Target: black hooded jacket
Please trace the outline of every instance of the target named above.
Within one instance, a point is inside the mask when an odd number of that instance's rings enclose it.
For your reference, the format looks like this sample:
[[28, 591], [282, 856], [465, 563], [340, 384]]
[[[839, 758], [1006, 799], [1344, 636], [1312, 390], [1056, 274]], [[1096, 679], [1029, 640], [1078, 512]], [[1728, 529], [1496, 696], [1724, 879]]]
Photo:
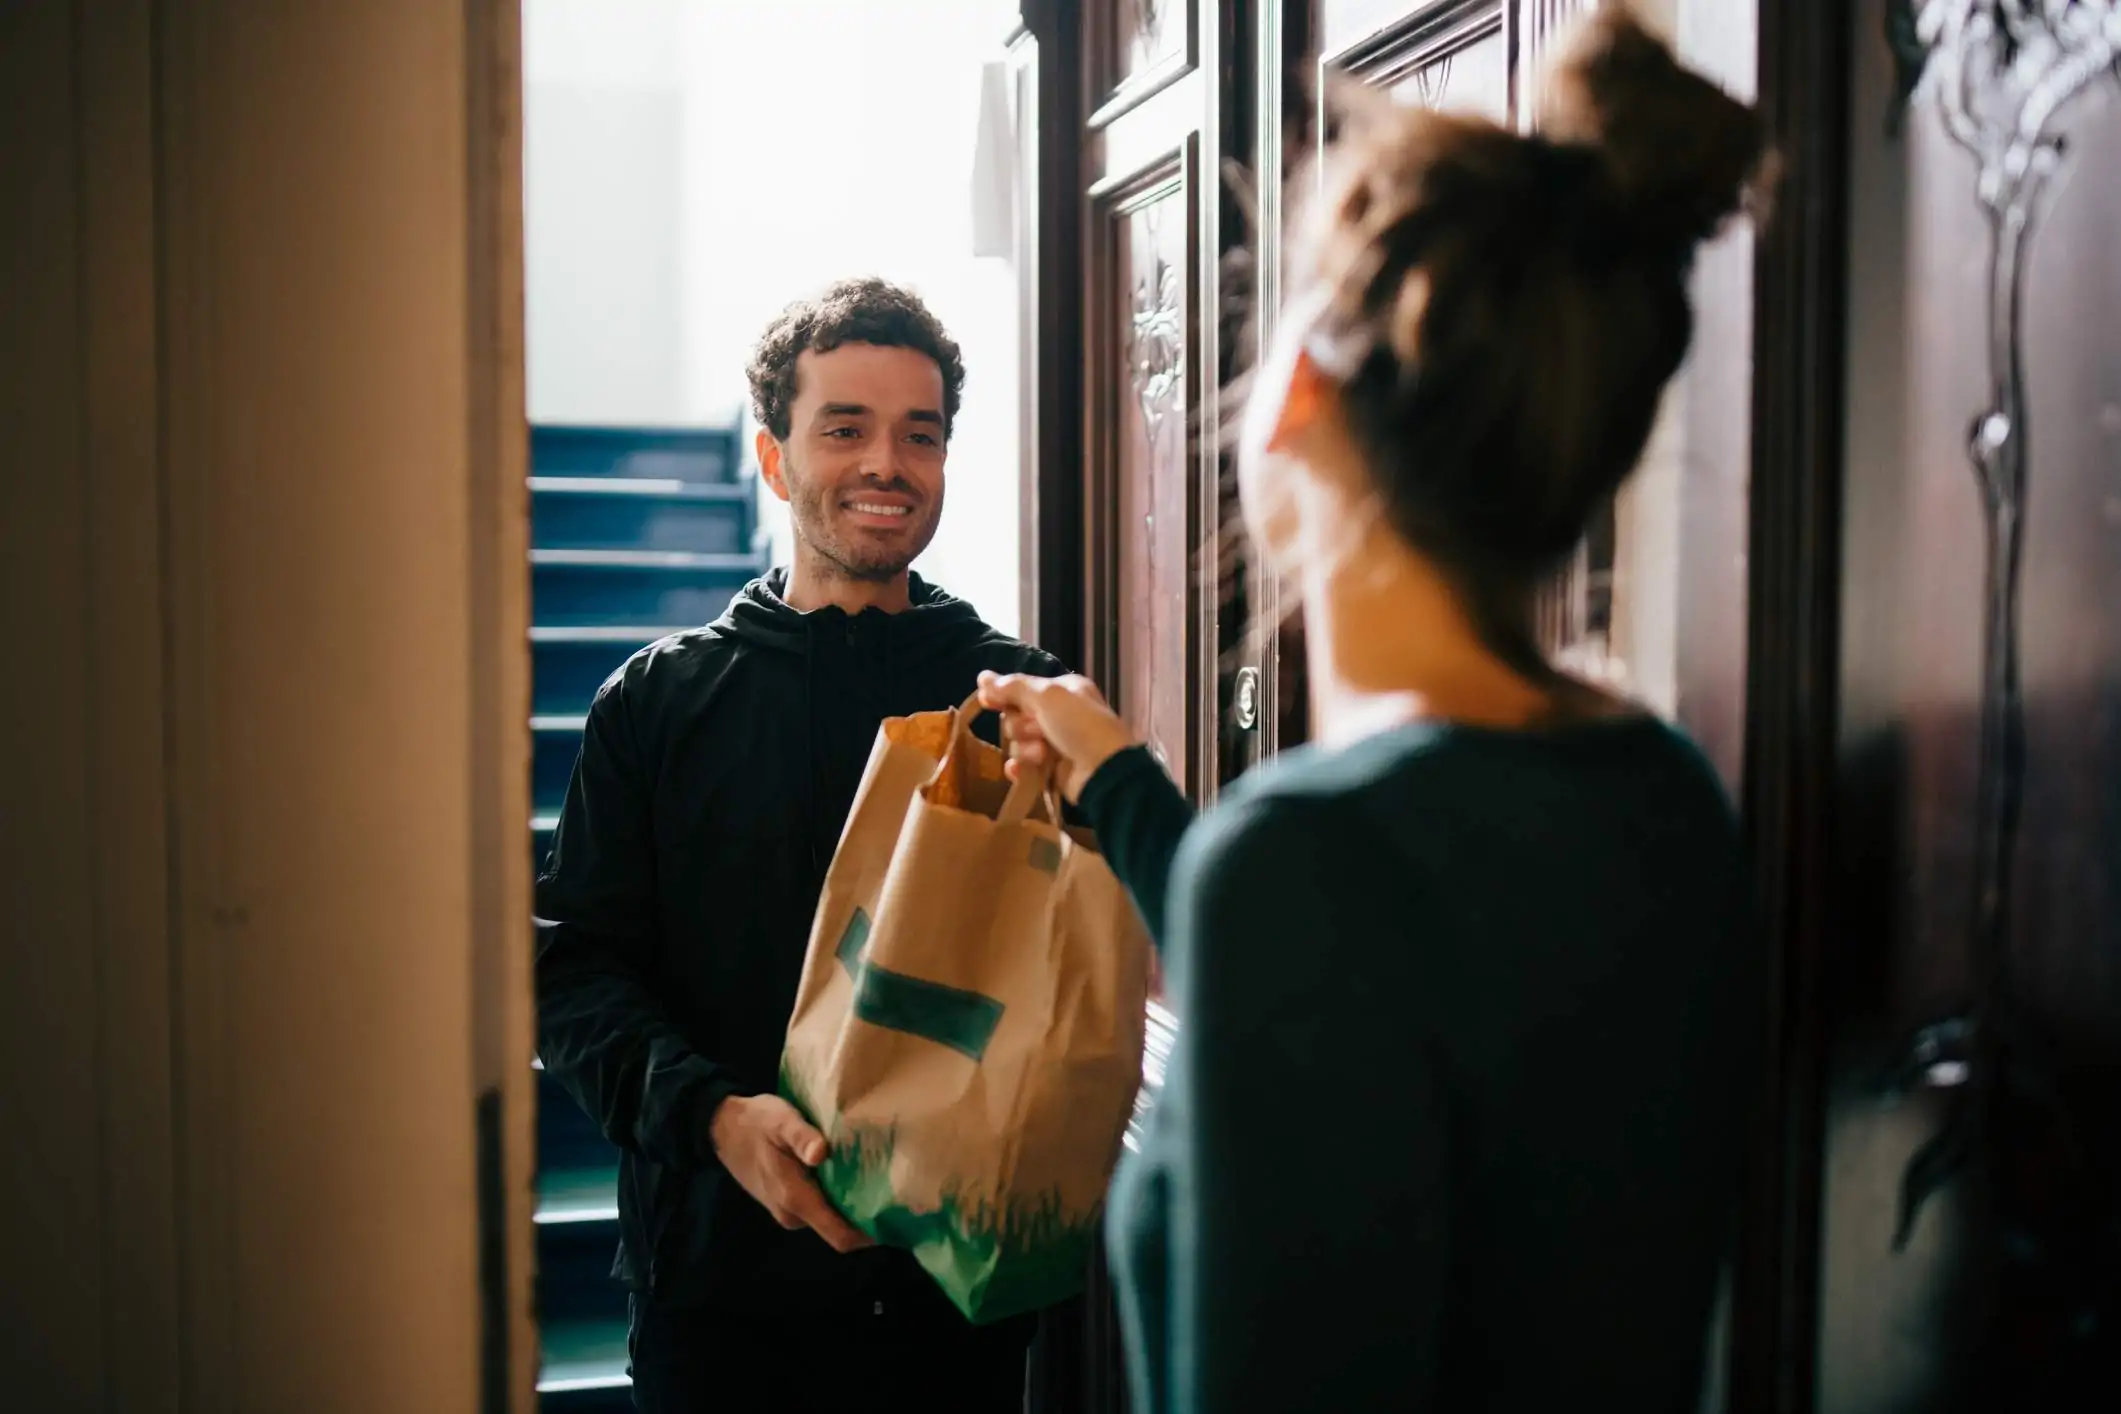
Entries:
[[544, 1065], [620, 1149], [621, 1248], [614, 1271], [634, 1289], [756, 1314], [866, 1310], [886, 1298], [949, 1309], [907, 1253], [883, 1248], [838, 1255], [810, 1230], [784, 1231], [717, 1163], [708, 1140], [708, 1116], [724, 1096], [772, 1092], [821, 884], [883, 718], [956, 706], [973, 691], [980, 670], [1058, 674], [1056, 660], [987, 626], [970, 606], [915, 578], [907, 612], [796, 611], [782, 601], [783, 571], [746, 586], [716, 623], [661, 640], [637, 653], [598, 690], [537, 894], [538, 1051]]

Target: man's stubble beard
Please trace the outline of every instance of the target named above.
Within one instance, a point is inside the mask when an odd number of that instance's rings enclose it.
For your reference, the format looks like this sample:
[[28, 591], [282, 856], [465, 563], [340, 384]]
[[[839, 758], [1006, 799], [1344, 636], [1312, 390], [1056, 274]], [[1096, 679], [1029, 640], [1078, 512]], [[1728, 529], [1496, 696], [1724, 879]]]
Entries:
[[791, 492], [791, 522], [800, 548], [809, 552], [817, 570], [844, 581], [858, 583], [888, 583], [908, 571], [914, 560], [928, 547], [939, 527], [942, 493], [925, 502], [917, 513], [928, 516], [925, 532], [910, 543], [903, 558], [891, 554], [883, 559], [865, 559], [851, 546], [837, 543], [829, 529], [833, 507], [842, 492], [836, 487], [818, 491], [810, 486], [807, 475], [791, 464], [786, 468]]

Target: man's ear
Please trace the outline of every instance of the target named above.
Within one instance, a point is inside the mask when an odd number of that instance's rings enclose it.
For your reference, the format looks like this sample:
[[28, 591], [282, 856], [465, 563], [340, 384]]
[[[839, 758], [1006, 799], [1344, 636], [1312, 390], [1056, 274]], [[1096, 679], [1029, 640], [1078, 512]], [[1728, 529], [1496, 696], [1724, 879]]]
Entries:
[[1293, 361], [1287, 387], [1273, 428], [1267, 443], [1267, 450], [1276, 453], [1288, 452], [1312, 430], [1332, 405], [1337, 392], [1331, 379], [1320, 369], [1307, 351], [1299, 351]]
[[785, 503], [791, 499], [786, 482], [782, 460], [782, 445], [768, 430], [761, 428], [755, 435], [755, 450], [762, 478], [774, 494]]

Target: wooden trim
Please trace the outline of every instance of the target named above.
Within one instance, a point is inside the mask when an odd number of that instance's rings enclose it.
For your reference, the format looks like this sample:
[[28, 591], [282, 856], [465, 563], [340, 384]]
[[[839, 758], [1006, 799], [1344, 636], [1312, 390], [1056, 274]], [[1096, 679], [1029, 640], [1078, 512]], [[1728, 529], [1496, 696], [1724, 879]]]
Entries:
[[1323, 59], [1325, 69], [1373, 85], [1386, 88], [1430, 64], [1505, 29], [1506, 0], [1444, 0], [1441, 4], [1409, 13]]
[[1094, 17], [1086, 5], [1081, 18], [1092, 33], [1088, 79], [1096, 101], [1086, 126], [1093, 131], [1100, 130], [1188, 75], [1200, 66], [1200, 8], [1210, 0], [1178, 0], [1185, 5], [1185, 41], [1182, 49], [1150, 69], [1117, 83], [1114, 78], [1118, 60], [1111, 52], [1109, 26], [1103, 23], [1103, 9], [1113, 0], [1096, 0], [1101, 9]]
[[[1312, 0], [1260, 0], [1250, 9], [1257, 28], [1238, 42], [1250, 44], [1255, 67], [1249, 92], [1251, 168], [1257, 200], [1249, 338], [1242, 354], [1249, 367], [1258, 368], [1269, 354], [1276, 331], [1286, 259], [1287, 185], [1313, 140], [1311, 92], [1300, 76], [1317, 72], [1315, 6]], [[1285, 622], [1296, 606], [1284, 602], [1281, 585], [1247, 548], [1245, 559], [1246, 604], [1250, 619], [1237, 646], [1243, 660], [1259, 670], [1258, 725], [1252, 730], [1247, 766], [1282, 750], [1285, 724], [1303, 721], [1302, 704], [1284, 702], [1284, 670], [1300, 693], [1305, 680], [1300, 654]]]
[[1083, 488], [1083, 352], [1082, 249], [1081, 28], [1073, 6], [1027, 3], [1022, 16], [1030, 34], [1013, 51], [1029, 72], [1036, 163], [1022, 174], [1028, 200], [1021, 209], [1030, 223], [1017, 242], [1033, 302], [1019, 336], [1031, 373], [1025, 423], [1027, 442], [1020, 466], [1022, 635], [1078, 670], [1087, 662], [1084, 617], [1086, 558]]
[[[1255, 66], [1249, 97], [1253, 100], [1252, 161], [1257, 227], [1251, 234], [1253, 250], [1250, 339], [1242, 354], [1249, 368], [1262, 367], [1271, 351], [1280, 306], [1285, 250], [1285, 192], [1288, 147], [1302, 137], [1290, 134], [1284, 94], [1288, 76], [1294, 72], [1290, 30], [1293, 16], [1309, 19], [1310, 0], [1261, 0], [1253, 9], [1258, 27], [1252, 44]], [[1250, 757], [1260, 760], [1277, 750], [1280, 722], [1278, 689], [1282, 607], [1279, 582], [1247, 547], [1245, 571], [1246, 604], [1252, 620], [1241, 648], [1242, 660], [1259, 674], [1257, 723], [1251, 732]]]
[[523, 767], [529, 743], [530, 665], [525, 649], [530, 625], [528, 446], [522, 182], [523, 126], [521, 0], [465, 0], [468, 409], [468, 598], [472, 655], [470, 732], [473, 1066], [479, 1182], [481, 1409], [491, 1414], [535, 1408], [539, 1333], [525, 1294], [535, 1265], [532, 1218], [536, 1168], [533, 985], [530, 951], [532, 877], [521, 825], [532, 807]]
[[[1221, 518], [1221, 457], [1218, 434], [1223, 378], [1219, 269], [1223, 183], [1213, 176], [1202, 181], [1203, 147], [1220, 141], [1197, 130], [1185, 144], [1182, 176], [1190, 207], [1185, 253], [1191, 339], [1186, 340], [1185, 463], [1195, 484], [1188, 505], [1187, 621], [1192, 639], [1192, 690], [1187, 711], [1187, 769], [1194, 799], [1203, 806], [1213, 801], [1219, 792], [1223, 706], [1219, 558], [1224, 536]], [[1211, 90], [1204, 121], [1218, 122], [1221, 103]]]
[[[168, 504], [163, 465], [157, 204], [154, 5], [145, 0], [73, 7], [78, 198], [82, 530], [87, 572], [82, 577], [86, 770], [80, 780], [90, 830], [95, 1014], [66, 1020], [93, 1030], [101, 1168], [80, 1175], [99, 1187], [100, 1250], [76, 1251], [72, 1260], [95, 1271], [102, 1291], [99, 1372], [105, 1408], [174, 1411], [183, 1405], [182, 1260], [186, 1215], [175, 1186], [181, 1148], [173, 1060], [177, 979], [170, 873], [169, 667], [163, 534]], [[11, 1362], [13, 1388], [27, 1406], [62, 1394]], [[67, 700], [39, 691], [35, 706], [47, 712]], [[51, 822], [27, 809], [17, 820], [47, 831]], [[56, 618], [60, 605], [38, 604], [35, 613]], [[11, 779], [13, 801], [21, 804], [23, 781]], [[52, 477], [58, 469], [41, 466], [32, 481]], [[59, 665], [39, 659], [40, 674]]]
[[237, 1386], [238, 1350], [232, 1311], [237, 1281], [232, 1259], [237, 1220], [226, 1147], [209, 1118], [235, 1112], [227, 993], [230, 913], [216, 904], [229, 854], [218, 782], [224, 778], [214, 677], [214, 564], [219, 560], [211, 467], [225, 457], [225, 437], [212, 413], [217, 359], [211, 331], [220, 283], [212, 249], [219, 184], [209, 160], [216, 96], [210, 73], [211, 19], [200, 6], [158, 7], [154, 19], [159, 454], [163, 501], [162, 545], [167, 809], [172, 977], [170, 1066], [176, 1143], [173, 1189], [182, 1220], [178, 1234], [178, 1333], [182, 1406], [230, 1402]]
[[1036, 642], [1042, 603], [1040, 568], [1042, 562], [1040, 468], [1044, 360], [1042, 356], [1042, 201], [1040, 48], [1034, 33], [1021, 25], [1007, 45], [1016, 173], [1013, 206], [1012, 257], [1018, 313], [1018, 592], [1019, 632]]
[[1839, 639], [1839, 595], [1847, 218], [1846, 170], [1850, 21], [1836, 0], [1787, 0], [1760, 6], [1759, 106], [1788, 165], [1776, 216], [1760, 233], [1756, 252], [1747, 709], [1743, 802], [1773, 968], [1766, 1093], [1753, 1156], [1733, 1291], [1729, 1383], [1734, 1414], [1804, 1414], [1814, 1400], [1818, 1310], [1823, 1048], [1823, 973], [1830, 905]]

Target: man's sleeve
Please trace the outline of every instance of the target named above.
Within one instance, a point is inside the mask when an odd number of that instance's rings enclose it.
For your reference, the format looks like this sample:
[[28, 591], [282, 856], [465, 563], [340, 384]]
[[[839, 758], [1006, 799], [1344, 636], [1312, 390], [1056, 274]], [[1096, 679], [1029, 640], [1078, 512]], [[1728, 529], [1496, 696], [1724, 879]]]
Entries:
[[706, 1127], [716, 1104], [739, 1088], [726, 1068], [700, 1055], [670, 1019], [647, 980], [657, 937], [656, 865], [649, 790], [628, 709], [626, 674], [620, 673], [601, 689], [591, 708], [548, 863], [536, 886], [538, 1054], [546, 1068], [614, 1144], [665, 1165], [685, 1167], [712, 1161]]

